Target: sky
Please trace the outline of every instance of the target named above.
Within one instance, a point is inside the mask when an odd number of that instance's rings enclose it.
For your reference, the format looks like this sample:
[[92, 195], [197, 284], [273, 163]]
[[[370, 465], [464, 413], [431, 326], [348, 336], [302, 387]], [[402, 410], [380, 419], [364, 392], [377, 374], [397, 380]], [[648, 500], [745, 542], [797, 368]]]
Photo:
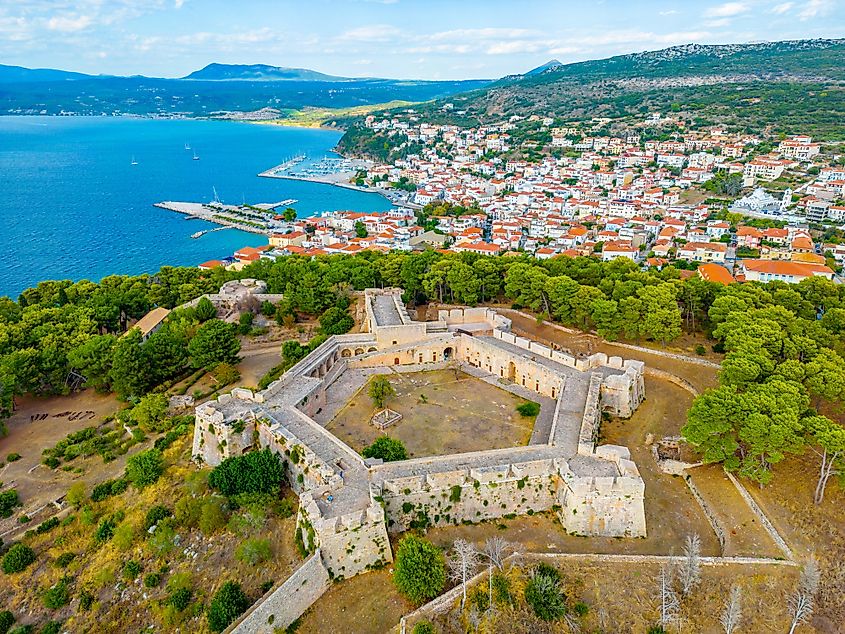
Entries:
[[305, 68], [342, 76], [435, 79], [494, 78], [527, 71], [553, 58], [567, 63], [694, 42], [711, 44], [845, 36], [845, 0], [737, 0], [725, 2], [690, 0], [327, 0], [21, 0], [0, 0], [0, 63], [94, 73], [178, 77], [211, 63], [256, 63]]

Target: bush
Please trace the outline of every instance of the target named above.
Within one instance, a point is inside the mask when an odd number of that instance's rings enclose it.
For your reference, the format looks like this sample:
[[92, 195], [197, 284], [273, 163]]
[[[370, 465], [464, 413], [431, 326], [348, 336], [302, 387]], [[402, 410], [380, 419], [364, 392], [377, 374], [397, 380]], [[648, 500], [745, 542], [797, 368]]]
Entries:
[[142, 431], [149, 433], [158, 432], [164, 432], [168, 430], [172, 424], [170, 420], [167, 416], [167, 412], [169, 404], [167, 396], [162, 393], [155, 393], [142, 397], [132, 410], [131, 415], [132, 419], [137, 422]]
[[91, 500], [95, 502], [101, 501], [109, 497], [123, 493], [128, 487], [128, 480], [122, 478], [115, 480], [108, 480], [96, 485], [93, 489], [91, 495]]
[[114, 535], [116, 527], [116, 522], [111, 518], [102, 519], [95, 530], [94, 538], [96, 543], [104, 543], [110, 540]]
[[380, 458], [386, 462], [393, 461], [404, 460], [408, 459], [408, 454], [404, 445], [400, 440], [392, 438], [388, 436], [381, 436], [375, 440], [372, 444], [362, 450], [362, 455], [366, 458]]
[[412, 630], [412, 634], [435, 634], [435, 630], [433, 624], [427, 621], [423, 621], [416, 623]]
[[177, 611], [182, 611], [186, 609], [190, 603], [193, 595], [191, 589], [182, 587], [173, 590], [165, 601], [166, 605], [173, 607]]
[[36, 534], [42, 534], [46, 533], [60, 525], [60, 521], [57, 517], [53, 517], [46, 520], [39, 525], [35, 530]]
[[152, 588], [156, 587], [160, 584], [161, 580], [161, 574], [156, 572], [152, 572], [145, 575], [143, 580], [145, 588]]
[[12, 626], [16, 620], [13, 614], [9, 610], [0, 611], [0, 634], [6, 634]]
[[42, 463], [47, 466], [51, 469], [56, 469], [60, 465], [60, 461], [57, 457], [49, 456], [42, 459]]
[[532, 576], [525, 589], [525, 599], [540, 619], [547, 621], [555, 621], [564, 615], [566, 610], [565, 603], [566, 598], [560, 589], [560, 579], [558, 571], [546, 564], [540, 564], [534, 571]]
[[39, 634], [60, 634], [62, 626], [62, 621], [49, 621], [43, 626], [39, 632]]
[[702, 356], [706, 354], [706, 349], [702, 344], [698, 344], [695, 348], [695, 353], [700, 356]]
[[22, 571], [35, 561], [36, 557], [35, 552], [27, 545], [20, 543], [14, 543], [3, 557], [1, 565], [3, 572], [7, 574], [14, 574]]
[[209, 497], [203, 502], [198, 523], [200, 529], [205, 536], [210, 535], [220, 530], [226, 526], [228, 520], [222, 499], [214, 497]]
[[0, 518], [6, 518], [11, 517], [14, 508], [20, 505], [17, 491], [14, 489], [13, 489], [0, 493]]
[[534, 417], [538, 415], [540, 410], [540, 406], [538, 403], [529, 401], [521, 404], [516, 408], [519, 414], [524, 417]]
[[153, 526], [158, 524], [162, 520], [173, 515], [172, 511], [168, 508], [162, 505], [155, 505], [148, 510], [143, 523], [143, 530], [148, 531]]
[[72, 552], [64, 552], [55, 559], [54, 564], [56, 567], [64, 569], [76, 558], [76, 554]]
[[354, 325], [354, 319], [344, 310], [337, 307], [331, 307], [324, 312], [319, 319], [322, 331], [327, 335], [339, 335], [348, 332]]
[[131, 580], [137, 578], [142, 571], [142, 567], [140, 563], [136, 560], [130, 560], [125, 563], [123, 570], [123, 578]]
[[442, 552], [430, 542], [410, 534], [401, 540], [397, 549], [394, 570], [394, 581], [399, 591], [415, 603], [420, 603], [431, 599], [440, 594], [446, 582], [445, 560]]
[[272, 549], [269, 539], [254, 538], [246, 540], [237, 547], [235, 555], [238, 560], [249, 565], [255, 565], [268, 560], [272, 557]]
[[285, 478], [284, 467], [278, 455], [267, 449], [255, 452], [251, 452], [241, 456], [227, 458], [210, 473], [208, 480], [208, 484], [228, 497], [244, 493], [260, 493], [277, 494]]
[[18, 453], [17, 452], [13, 452], [9, 454], [8, 453], [6, 460], [10, 463], [20, 460], [22, 456]]
[[164, 467], [162, 455], [160, 450], [154, 448], [139, 453], [129, 458], [126, 467], [126, 477], [136, 488], [140, 489], [156, 482], [163, 473]]
[[67, 605], [71, 599], [69, 584], [69, 578], [65, 577], [44, 592], [42, 596], [42, 602], [46, 608], [55, 610]]
[[207, 617], [210, 629], [215, 632], [220, 632], [224, 630], [242, 614], [246, 611], [251, 603], [237, 582], [227, 581], [218, 591], [213, 598], [208, 608]]

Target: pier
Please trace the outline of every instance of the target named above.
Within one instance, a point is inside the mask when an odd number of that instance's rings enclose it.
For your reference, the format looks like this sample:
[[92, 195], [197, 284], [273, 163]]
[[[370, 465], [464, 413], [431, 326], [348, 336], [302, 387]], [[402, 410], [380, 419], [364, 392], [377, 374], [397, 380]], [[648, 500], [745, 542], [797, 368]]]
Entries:
[[268, 210], [258, 206], [238, 205], [227, 205], [219, 202], [205, 203], [167, 201], [153, 203], [155, 207], [183, 214], [188, 219], [198, 219], [213, 223], [220, 226], [216, 228], [197, 232], [190, 237], [197, 238], [213, 230], [225, 228], [233, 228], [252, 233], [268, 235], [279, 227], [279, 223], [274, 219], [274, 215], [271, 210], [278, 206], [274, 204]]
[[286, 160], [280, 164], [273, 167], [258, 174], [258, 176], [272, 178], [278, 178], [282, 177], [282, 173], [287, 171], [299, 164], [303, 162], [306, 158], [305, 154], [301, 154]]

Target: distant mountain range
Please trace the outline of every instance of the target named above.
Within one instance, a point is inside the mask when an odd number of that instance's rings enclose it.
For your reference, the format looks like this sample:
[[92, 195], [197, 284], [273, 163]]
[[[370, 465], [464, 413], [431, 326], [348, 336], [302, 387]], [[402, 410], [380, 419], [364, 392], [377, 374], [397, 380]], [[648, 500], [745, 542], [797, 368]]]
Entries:
[[127, 77], [87, 74], [51, 69], [37, 69], [0, 65], [0, 114], [62, 114], [103, 115], [126, 114], [168, 116], [208, 116], [222, 113], [266, 111], [266, 117], [307, 107], [330, 108], [346, 108], [399, 101], [422, 102], [476, 89], [488, 84], [491, 80], [436, 81], [338, 77], [307, 69], [281, 67], [266, 65], [234, 65], [213, 63], [182, 78]]
[[273, 81], [288, 81], [292, 80], [307, 81], [350, 81], [350, 78], [334, 76], [307, 69], [273, 66], [261, 64], [243, 65], [212, 63], [200, 70], [192, 72], [182, 79], [193, 80], [201, 80], [220, 81], [224, 80]]

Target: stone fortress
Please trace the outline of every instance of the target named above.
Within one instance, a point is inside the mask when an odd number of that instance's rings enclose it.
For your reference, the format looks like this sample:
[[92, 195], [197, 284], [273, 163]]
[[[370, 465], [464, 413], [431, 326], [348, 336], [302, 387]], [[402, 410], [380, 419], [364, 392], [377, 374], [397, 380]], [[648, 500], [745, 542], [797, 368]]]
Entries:
[[[296, 531], [307, 552], [317, 552], [331, 578], [350, 577], [392, 560], [388, 532], [553, 510], [566, 530], [574, 534], [622, 537], [645, 536], [644, 483], [626, 447], [596, 444], [602, 411], [628, 418], [644, 399], [644, 363], [600, 354], [576, 357], [512, 334], [510, 320], [487, 308], [440, 310], [437, 322], [412, 321], [401, 300], [401, 289], [367, 289], [363, 297], [368, 333], [332, 336], [262, 392], [239, 388], [197, 407], [192, 453], [197, 462], [215, 466], [226, 458], [266, 446], [284, 457], [291, 485], [301, 499]], [[366, 460], [324, 428], [338, 406], [332, 387], [345, 372], [360, 375], [360, 388], [371, 374], [419, 371], [458, 365], [468, 374], [542, 404], [529, 445], [525, 446], [389, 462]]]

